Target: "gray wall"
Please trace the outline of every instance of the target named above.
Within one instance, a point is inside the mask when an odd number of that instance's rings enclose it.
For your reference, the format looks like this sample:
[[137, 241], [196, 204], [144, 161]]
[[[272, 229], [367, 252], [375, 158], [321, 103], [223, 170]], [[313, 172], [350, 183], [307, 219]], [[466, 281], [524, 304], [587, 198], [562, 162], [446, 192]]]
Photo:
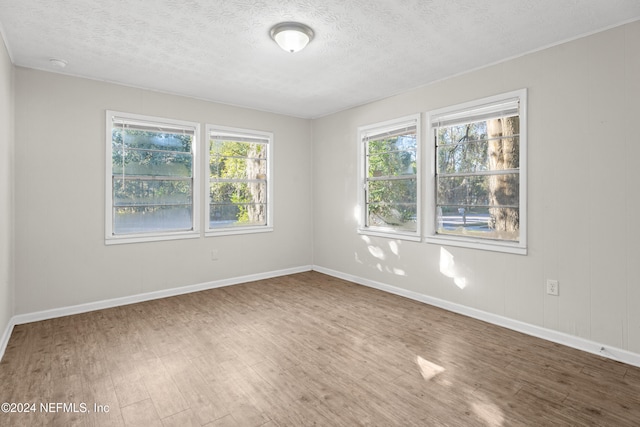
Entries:
[[[640, 146], [634, 125], [640, 115], [640, 22], [636, 22], [404, 93], [394, 97], [310, 121], [38, 71], [18, 68], [14, 69], [15, 112], [11, 103], [11, 67], [4, 51], [0, 51], [0, 158], [2, 162], [0, 229], [0, 323], [13, 315], [312, 264], [342, 273], [371, 280], [635, 352], [640, 353], [640, 285], [639, 275], [640, 241], [637, 161], [640, 157]], [[521, 256], [458, 248], [444, 248], [455, 257], [456, 266], [469, 282], [462, 290], [438, 270], [441, 246], [357, 235], [356, 231], [357, 175], [356, 127], [521, 88], [529, 89], [529, 255]], [[271, 131], [275, 134], [275, 232], [261, 234], [110, 246], [104, 246], [104, 109]], [[544, 278], [560, 280], [560, 297], [551, 297], [544, 293]], [[15, 206], [15, 269], [11, 274], [11, 206]], [[15, 162], [12, 169], [12, 123], [15, 123]], [[210, 261], [211, 249], [219, 249], [220, 261]], [[12, 281], [15, 285], [15, 312], [11, 307]]]
[[[452, 78], [314, 121], [314, 265], [349, 275], [388, 284], [399, 288], [635, 352], [640, 354], [640, 226], [639, 176], [640, 144], [635, 125], [640, 115], [640, 21]], [[468, 280], [464, 290], [439, 271], [441, 246], [357, 235], [357, 154], [356, 127], [523, 88], [528, 88], [529, 126], [528, 150], [529, 256], [522, 256], [448, 247], [443, 248], [453, 254], [458, 272]], [[560, 280], [560, 296], [546, 296], [544, 282], [547, 277]]]
[[[15, 117], [16, 149], [15, 193], [16, 315], [260, 273], [311, 265], [311, 121], [111, 84], [16, 67], [15, 73]], [[105, 113], [106, 109], [200, 122], [203, 130], [206, 123], [274, 132], [275, 231], [268, 233], [104, 246], [105, 193]], [[211, 250], [219, 250], [219, 260], [211, 261]]]
[[13, 113], [13, 87], [12, 82], [13, 68], [3, 40], [0, 35], [0, 336], [1, 338], [13, 314], [13, 229], [12, 225], [14, 207], [13, 194], [13, 163], [14, 141], [13, 130], [14, 126]]

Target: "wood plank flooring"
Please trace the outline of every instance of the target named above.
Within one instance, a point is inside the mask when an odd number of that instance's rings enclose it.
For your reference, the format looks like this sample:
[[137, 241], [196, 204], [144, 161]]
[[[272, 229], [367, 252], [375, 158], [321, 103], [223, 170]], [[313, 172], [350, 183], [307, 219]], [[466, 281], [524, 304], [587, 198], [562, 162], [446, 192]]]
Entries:
[[[538, 339], [403, 298], [364, 287], [315, 272], [309, 272], [18, 326], [15, 327], [0, 367], [0, 402], [36, 404], [35, 411], [27, 413], [0, 413], [1, 426], [264, 426], [539, 426], [554, 425], [640, 426], [640, 369]], [[42, 411], [41, 403], [54, 411]], [[55, 407], [56, 403], [76, 406]]]

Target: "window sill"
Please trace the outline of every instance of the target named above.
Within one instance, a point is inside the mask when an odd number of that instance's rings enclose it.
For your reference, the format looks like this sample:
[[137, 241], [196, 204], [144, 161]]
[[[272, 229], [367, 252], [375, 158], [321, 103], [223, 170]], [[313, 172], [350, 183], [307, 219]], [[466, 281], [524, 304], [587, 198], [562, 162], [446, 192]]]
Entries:
[[414, 241], [419, 242], [421, 239], [418, 233], [405, 232], [393, 231], [375, 230], [371, 229], [358, 229], [358, 234], [365, 235], [395, 239], [401, 240]]
[[219, 236], [229, 235], [250, 234], [271, 232], [273, 231], [273, 227], [258, 226], [260, 227], [247, 227], [229, 228], [213, 230], [208, 230], [204, 233], [206, 237]]
[[200, 232], [196, 231], [190, 231], [188, 232], [180, 232], [157, 234], [142, 234], [122, 236], [109, 236], [105, 238], [105, 245], [114, 245], [121, 244], [138, 243], [173, 240], [189, 239], [200, 238]]
[[515, 254], [518, 255], [527, 255], [527, 247], [519, 243], [514, 243], [464, 238], [453, 236], [434, 235], [434, 236], [425, 237], [424, 241], [427, 243], [439, 245], [451, 246], [490, 251]]

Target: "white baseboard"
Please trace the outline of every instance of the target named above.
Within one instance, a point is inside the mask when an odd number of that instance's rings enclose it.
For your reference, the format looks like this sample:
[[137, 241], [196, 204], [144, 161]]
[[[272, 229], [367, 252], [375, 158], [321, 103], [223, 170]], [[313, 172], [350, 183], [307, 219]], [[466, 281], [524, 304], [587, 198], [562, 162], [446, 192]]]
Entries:
[[569, 334], [534, 325], [451, 302], [371, 280], [314, 265], [312, 270], [362, 285], [384, 291], [451, 311], [460, 314], [536, 337], [594, 354], [631, 365], [640, 367], [640, 354], [602, 344]]
[[0, 339], [0, 361], [1, 361], [4, 354], [14, 327], [15, 323], [13, 323], [14, 318], [10, 318], [8, 323]]
[[312, 266], [304, 266], [262, 273], [248, 275], [193, 285], [134, 295], [53, 309], [24, 314], [16, 315], [10, 319], [0, 342], [0, 361], [3, 356], [14, 326], [22, 324], [51, 319], [70, 315], [83, 313], [157, 299], [222, 287], [304, 272], [312, 270]]
[[335, 277], [428, 304], [470, 317], [553, 342], [635, 366], [640, 367], [640, 354], [602, 344], [575, 336], [519, 321], [462, 305], [400, 288], [386, 284], [314, 265], [315, 266], [305, 266], [220, 280], [194, 285], [141, 294], [48, 310], [13, 316], [9, 321], [0, 340], [0, 361], [4, 354], [14, 327], [16, 325], [120, 306], [162, 298], [255, 281], [313, 270]]
[[312, 270], [311, 265], [293, 268], [224, 279], [193, 285], [140, 294], [124, 297], [77, 305], [19, 315], [14, 316], [14, 324], [16, 325], [71, 315], [120, 306], [157, 299], [185, 294], [260, 280], [308, 271]]

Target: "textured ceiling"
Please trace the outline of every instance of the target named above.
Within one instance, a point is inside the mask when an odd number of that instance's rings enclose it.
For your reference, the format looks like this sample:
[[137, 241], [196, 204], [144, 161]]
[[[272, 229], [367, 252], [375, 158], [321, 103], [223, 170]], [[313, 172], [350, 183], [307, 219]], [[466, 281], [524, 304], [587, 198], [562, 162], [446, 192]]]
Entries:
[[[12, 59], [16, 65], [102, 80], [307, 118], [317, 117], [382, 98], [441, 79], [626, 22], [640, 19], [640, 0], [237, 0], [0, 0], [0, 26]], [[276, 23], [291, 20], [303, 22], [312, 27], [317, 36], [305, 50], [292, 55], [280, 49], [269, 37], [269, 30]], [[52, 67], [49, 58], [65, 59], [69, 64], [62, 70]]]

